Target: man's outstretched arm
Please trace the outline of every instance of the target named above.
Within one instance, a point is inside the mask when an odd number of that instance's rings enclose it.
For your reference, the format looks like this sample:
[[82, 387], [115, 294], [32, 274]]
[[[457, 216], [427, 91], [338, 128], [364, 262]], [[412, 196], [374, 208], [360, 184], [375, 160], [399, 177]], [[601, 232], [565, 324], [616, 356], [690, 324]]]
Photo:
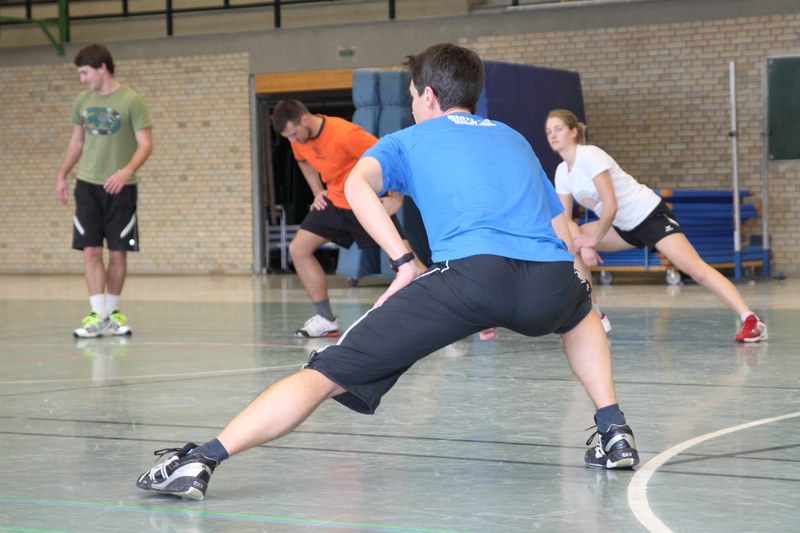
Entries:
[[[398, 259], [407, 254], [408, 250], [402, 239], [377, 195], [383, 190], [382, 170], [378, 161], [371, 157], [365, 157], [358, 162], [351, 172], [345, 184], [345, 193], [348, 201], [354, 213], [363, 227], [391, 259]], [[376, 302], [377, 307], [390, 296], [410, 283], [417, 276], [417, 268], [412, 260], [399, 267], [396, 278], [389, 288]]]

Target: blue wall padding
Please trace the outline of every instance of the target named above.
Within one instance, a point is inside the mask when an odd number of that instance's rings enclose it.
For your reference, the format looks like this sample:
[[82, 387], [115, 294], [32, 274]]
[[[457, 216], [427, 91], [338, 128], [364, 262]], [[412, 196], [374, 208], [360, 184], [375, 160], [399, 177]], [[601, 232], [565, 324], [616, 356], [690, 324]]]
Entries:
[[379, 137], [407, 127], [413, 124], [413, 118], [411, 114], [410, 108], [398, 106], [386, 106], [381, 108], [378, 126]]
[[381, 70], [379, 76], [379, 81], [380, 103], [383, 107], [390, 106], [401, 106], [410, 108], [411, 102], [411, 97], [409, 92], [410, 76], [406, 70]]
[[368, 106], [380, 106], [379, 87], [380, 69], [358, 69], [353, 72], [352, 95], [353, 104], [357, 108]]
[[489, 115], [487, 99], [486, 90], [486, 86], [484, 85], [478, 102], [476, 106], [476, 114], [481, 117], [490, 118]]
[[355, 109], [353, 117], [353, 122], [359, 125], [368, 132], [379, 137], [381, 109], [379, 106], [366, 106]]
[[380, 69], [360, 69], [353, 72], [353, 83], [352, 96], [355, 109], [353, 118], [353, 122], [361, 126], [367, 131], [378, 137], [381, 108], [379, 91], [380, 83]]
[[[379, 132], [382, 136], [415, 124], [411, 110], [411, 96], [409, 92], [410, 76], [406, 70], [385, 70], [380, 72], [379, 85], [381, 106], [381, 114], [379, 124]], [[431, 254], [426, 233], [420, 212], [411, 197], [405, 197], [403, 206], [397, 215], [404, 230], [407, 239], [414, 250], [424, 264], [430, 264]], [[383, 274], [393, 277], [394, 273], [388, 268], [388, 257], [386, 262], [381, 264]]]
[[378, 132], [380, 136], [408, 127], [414, 123], [411, 111], [411, 98], [408, 88], [411, 78], [406, 70], [382, 70], [379, 75], [379, 91], [381, 109]]
[[[376, 69], [360, 69], [353, 72], [353, 101], [356, 108], [352, 121], [379, 137], [406, 127], [414, 123], [410, 108], [411, 97], [408, 91], [409, 79], [407, 72], [402, 70]], [[362, 249], [352, 245], [350, 249], [340, 249], [336, 273], [356, 280], [361, 277], [375, 275], [391, 278], [395, 275], [388, 265], [388, 256], [377, 247]], [[406, 198], [398, 216], [407, 238], [414, 249], [423, 259], [430, 256], [427, 239], [419, 213], [410, 198]]]
[[580, 121], [585, 122], [585, 115], [580, 78], [576, 72], [493, 61], [484, 61], [486, 81], [483, 93], [478, 103], [479, 115], [505, 123], [521, 133], [532, 146], [549, 178], [553, 180], [556, 167], [562, 160], [549, 146], [544, 131], [547, 114], [553, 109], [560, 108], [570, 109]]

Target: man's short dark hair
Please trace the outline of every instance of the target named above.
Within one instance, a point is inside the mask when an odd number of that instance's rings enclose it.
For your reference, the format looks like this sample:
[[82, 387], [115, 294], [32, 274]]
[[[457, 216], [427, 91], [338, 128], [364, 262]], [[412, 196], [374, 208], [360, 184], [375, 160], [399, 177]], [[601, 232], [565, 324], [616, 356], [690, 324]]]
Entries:
[[303, 103], [297, 100], [280, 100], [275, 106], [272, 115], [272, 122], [274, 130], [279, 134], [285, 130], [287, 123], [291, 122], [295, 124], [299, 123], [303, 115], [310, 113]]
[[99, 69], [104, 63], [110, 75], [113, 75], [115, 68], [112, 56], [108, 48], [101, 44], [97, 43], [93, 43], [82, 48], [75, 56], [74, 63], [77, 67], [85, 66], [89, 66], [95, 69]]
[[432, 45], [420, 54], [407, 56], [404, 65], [410, 72], [412, 81], [418, 93], [421, 94], [426, 86], [431, 87], [438, 100], [442, 111], [458, 107], [466, 108], [475, 113], [478, 100], [484, 85], [485, 73], [481, 59], [476, 52], [450, 43]]

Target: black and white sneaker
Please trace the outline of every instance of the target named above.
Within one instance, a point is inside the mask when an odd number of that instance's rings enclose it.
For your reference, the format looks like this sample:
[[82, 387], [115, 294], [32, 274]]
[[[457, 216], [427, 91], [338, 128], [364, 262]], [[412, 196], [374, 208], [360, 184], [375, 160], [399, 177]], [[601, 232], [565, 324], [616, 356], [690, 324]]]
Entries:
[[135, 485], [142, 489], [189, 499], [200, 500], [204, 499], [210, 477], [218, 462], [205, 456], [201, 453], [192, 451], [199, 446], [193, 443], [188, 443], [182, 448], [168, 448], [155, 451], [154, 455], [162, 457], [170, 453], [173, 454], [154, 467], [140, 476]]
[[587, 439], [586, 444], [590, 445], [595, 436], [597, 436], [596, 444], [587, 450], [585, 456], [585, 462], [587, 466], [610, 469], [631, 468], [639, 464], [639, 457], [632, 430], [628, 425], [611, 425], [607, 433], [601, 433], [597, 430]]

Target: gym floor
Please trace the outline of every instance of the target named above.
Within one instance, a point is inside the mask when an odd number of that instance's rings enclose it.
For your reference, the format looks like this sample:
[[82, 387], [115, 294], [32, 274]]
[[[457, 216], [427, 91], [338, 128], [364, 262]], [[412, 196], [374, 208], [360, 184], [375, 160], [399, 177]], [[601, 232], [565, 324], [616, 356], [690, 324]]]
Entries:
[[[434, 354], [409, 370], [373, 416], [358, 415], [328, 401], [292, 434], [223, 462], [213, 475], [205, 501], [188, 501], [147, 493], [133, 486], [137, 476], [155, 464], [154, 450], [209, 440], [266, 385], [301, 366], [321, 341], [296, 339], [291, 334], [314, 311], [297, 279], [292, 275], [192, 277], [129, 276], [121, 306], [135, 332], [131, 337], [74, 340], [72, 334], [89, 307], [82, 276], [7, 276], [0, 276], [0, 430], [4, 452], [0, 490], [0, 530], [35, 532], [284, 532], [483, 532], [796, 531], [800, 516], [800, 356], [800, 280], [740, 282], [741, 294], [769, 325], [770, 341], [753, 346], [733, 343], [739, 321], [703, 288], [693, 284], [668, 286], [662, 277], [618, 281], [596, 289], [614, 327], [610, 335], [620, 403], [636, 436], [643, 464], [635, 471], [592, 470], [582, 464], [594, 408], [566, 365], [557, 336], [527, 338], [502, 330], [500, 341], [463, 340]], [[364, 312], [386, 286], [385, 280], [369, 278], [350, 288], [344, 278], [329, 277], [331, 301], [344, 328]]]

